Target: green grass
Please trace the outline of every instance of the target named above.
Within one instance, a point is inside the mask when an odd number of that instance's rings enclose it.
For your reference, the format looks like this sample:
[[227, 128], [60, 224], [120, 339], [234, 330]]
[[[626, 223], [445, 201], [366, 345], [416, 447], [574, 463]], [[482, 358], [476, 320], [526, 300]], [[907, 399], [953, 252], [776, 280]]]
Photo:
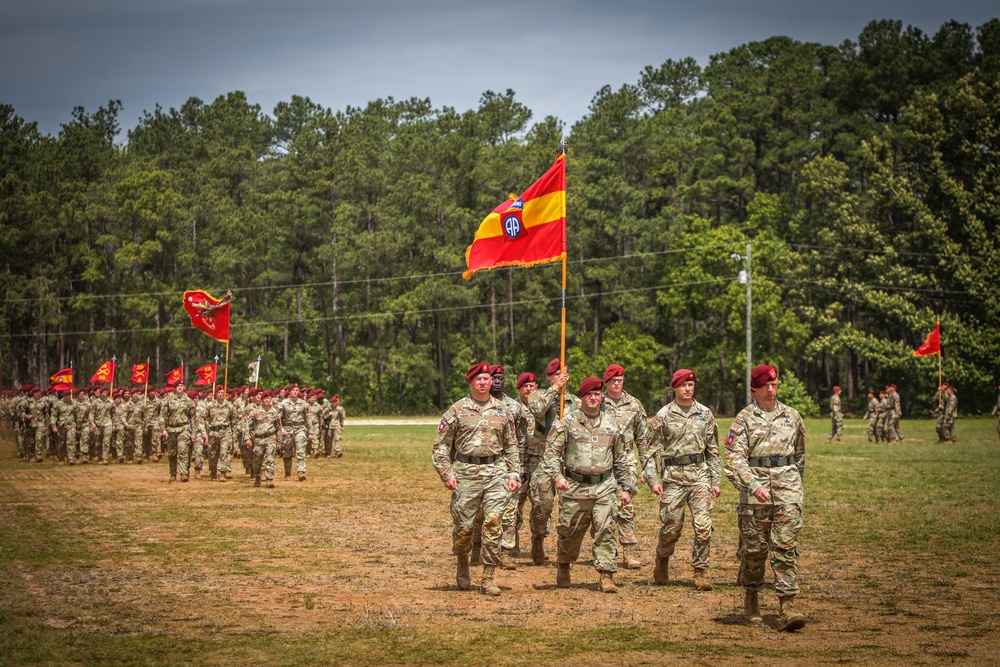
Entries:
[[[683, 586], [649, 586], [650, 569], [620, 575], [626, 582], [619, 596], [602, 596], [588, 588], [554, 591], [551, 568], [538, 568], [499, 580], [510, 589], [498, 601], [450, 590], [448, 497], [429, 462], [435, 426], [352, 427], [343, 461], [310, 462], [311, 484], [285, 483], [267, 493], [244, 482], [167, 484], [164, 463], [127, 469], [143, 482], [132, 484], [124, 466], [70, 468], [16, 461], [10, 442], [0, 448], [0, 664], [442, 664], [661, 664], [678, 661], [702, 664], [754, 664], [767, 659], [797, 663], [931, 664], [937, 660], [984, 662], [996, 647], [997, 578], [1000, 573], [1000, 453], [994, 420], [959, 420], [957, 445], [936, 445], [932, 421], [904, 421], [905, 445], [868, 444], [861, 421], [846, 423], [844, 443], [825, 444], [826, 420], [808, 421], [805, 524], [801, 537], [800, 573], [809, 626], [795, 636], [744, 627], [739, 621], [741, 589], [735, 585], [735, 492], [727, 481], [716, 506], [713, 563], [716, 588], [710, 596], [696, 596]], [[636, 500], [642, 546], [649, 552], [657, 530], [655, 498], [644, 490]], [[588, 565], [573, 568], [580, 581], [594, 583]], [[682, 560], [690, 550], [689, 527], [677, 549]]]

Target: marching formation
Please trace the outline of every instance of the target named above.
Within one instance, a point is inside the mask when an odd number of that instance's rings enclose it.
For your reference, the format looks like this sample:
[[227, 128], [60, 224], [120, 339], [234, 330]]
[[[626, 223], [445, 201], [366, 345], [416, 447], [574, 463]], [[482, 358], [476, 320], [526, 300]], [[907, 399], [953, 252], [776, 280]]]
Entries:
[[285, 480], [291, 479], [294, 460], [298, 481], [305, 481], [307, 457], [342, 456], [342, 435], [346, 414], [337, 394], [327, 400], [322, 389], [299, 388], [296, 384], [271, 391], [244, 387], [187, 390], [183, 381], [162, 389], [92, 387], [60, 390], [24, 385], [17, 391], [4, 391], [0, 398], [0, 413], [5, 431], [14, 435], [20, 457], [26, 461], [42, 462], [47, 456], [68, 465], [155, 462], [167, 456], [170, 481], [188, 482], [192, 474], [200, 478], [207, 459], [209, 479], [223, 483], [232, 478], [232, 459], [241, 459], [246, 475], [254, 478], [256, 486], [274, 487], [275, 457], [281, 455]]
[[[708, 577], [714, 499], [720, 495], [722, 470], [717, 422], [711, 410], [694, 399], [697, 373], [683, 368], [672, 376], [673, 399], [649, 419], [640, 401], [624, 391], [625, 370], [620, 364], [609, 365], [602, 378], [585, 378], [574, 395], [564, 393], [570, 376], [557, 358], [546, 367], [546, 388], [532, 372], [521, 373], [516, 380], [517, 398], [504, 395], [504, 368], [486, 363], [475, 363], [465, 376], [471, 392], [443, 413], [432, 451], [432, 462], [450, 495], [457, 583], [460, 590], [472, 589], [470, 565], [482, 562], [481, 592], [494, 596], [502, 594], [495, 580], [497, 569], [517, 569], [523, 508], [530, 503], [531, 561], [538, 566], [546, 562], [545, 541], [556, 498], [560, 499], [556, 530], [557, 587], [572, 586], [572, 569], [588, 529], [592, 537], [592, 560], [602, 593], [617, 593], [614, 575], [618, 567], [641, 568], [644, 563], [636, 545], [634, 499], [641, 481], [660, 499], [660, 528], [652, 580], [659, 585], [670, 583], [670, 560], [689, 511], [695, 536], [691, 561], [694, 587], [704, 592], [713, 589]], [[766, 562], [770, 559], [779, 606], [780, 630], [794, 631], [805, 626], [805, 618], [794, 610], [798, 537], [802, 524], [805, 429], [798, 411], [777, 401], [778, 372], [765, 364], [751, 373], [752, 402], [736, 416], [726, 436], [726, 476], [739, 493], [739, 582], [745, 589], [745, 616], [748, 622], [761, 622], [758, 595], [764, 584]]]

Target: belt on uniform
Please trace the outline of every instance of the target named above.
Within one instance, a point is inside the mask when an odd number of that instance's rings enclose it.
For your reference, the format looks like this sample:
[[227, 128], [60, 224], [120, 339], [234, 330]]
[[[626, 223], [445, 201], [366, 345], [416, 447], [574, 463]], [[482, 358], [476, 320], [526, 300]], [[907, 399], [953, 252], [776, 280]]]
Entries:
[[684, 466], [697, 464], [705, 462], [705, 458], [703, 454], [692, 454], [673, 457], [663, 457], [663, 466]]
[[792, 456], [769, 456], [767, 457], [752, 457], [748, 459], [749, 466], [756, 468], [770, 468], [794, 465], [794, 461]]
[[580, 483], [589, 484], [599, 484], [612, 476], [613, 472], [612, 470], [605, 471], [604, 473], [593, 475], [579, 473], [566, 467], [565, 472], [566, 477]]
[[227, 425], [220, 425], [216, 426], [210, 426], [209, 429], [210, 432], [217, 432], [228, 429], [230, 427]]
[[493, 463], [501, 458], [500, 454], [489, 456], [480, 457], [476, 456], [469, 456], [456, 452], [455, 455], [455, 459], [461, 462], [469, 464], [482, 465]]

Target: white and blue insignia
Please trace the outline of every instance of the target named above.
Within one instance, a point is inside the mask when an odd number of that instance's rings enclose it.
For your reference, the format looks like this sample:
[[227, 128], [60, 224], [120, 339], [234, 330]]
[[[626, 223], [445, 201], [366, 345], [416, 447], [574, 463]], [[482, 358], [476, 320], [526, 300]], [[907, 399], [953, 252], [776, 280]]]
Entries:
[[504, 235], [507, 240], [515, 240], [521, 237], [525, 232], [522, 215], [523, 215], [524, 200], [519, 198], [511, 202], [507, 210], [501, 214], [501, 225]]

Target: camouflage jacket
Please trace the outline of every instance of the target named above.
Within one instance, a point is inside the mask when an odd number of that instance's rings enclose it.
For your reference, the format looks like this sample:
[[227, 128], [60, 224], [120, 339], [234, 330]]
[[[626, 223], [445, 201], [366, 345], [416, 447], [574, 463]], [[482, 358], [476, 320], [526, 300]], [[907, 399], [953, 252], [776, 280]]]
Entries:
[[522, 471], [526, 474], [527, 460], [526, 448], [530, 434], [528, 427], [529, 420], [533, 426], [533, 422], [530, 411], [520, 400], [513, 398], [505, 394], [501, 394], [501, 399], [508, 411], [511, 420], [511, 424], [518, 448], [519, 456], [519, 460], [522, 467]]
[[[535, 390], [528, 398], [527, 405], [534, 418], [534, 431], [529, 440], [526, 448], [529, 456], [541, 456], [545, 453], [547, 446], [547, 439], [553, 424], [559, 417], [559, 409], [560, 405], [559, 392], [549, 388]], [[567, 391], [565, 401], [565, 410], [567, 414], [572, 411], [580, 409], [581, 403], [579, 398]]]
[[944, 403], [944, 418], [954, 420], [957, 416], [957, 404], [958, 406], [957, 396], [953, 393], [952, 393], [946, 397]]
[[[671, 401], [657, 412], [651, 421], [648, 455], [643, 467], [646, 480], [651, 487], [655, 484], [657, 467], [663, 470], [663, 484], [686, 485], [703, 484], [718, 485], [721, 480], [721, 470], [718, 440], [718, 429], [715, 417], [709, 408], [696, 401], [686, 413], [675, 401]], [[701, 462], [676, 465], [671, 459], [701, 455]], [[661, 465], [654, 465], [658, 459]]]
[[52, 427], [57, 427], [64, 429], [77, 424], [76, 405], [73, 401], [68, 403], [61, 399], [56, 405], [52, 413], [50, 423]]
[[880, 405], [879, 400], [873, 397], [869, 399], [866, 413], [863, 419], [867, 419], [869, 420], [876, 419], [880, 411]]
[[179, 432], [185, 430], [193, 431], [195, 416], [195, 406], [191, 398], [184, 394], [171, 393], [168, 397], [164, 397], [159, 414], [159, 431]]
[[205, 406], [203, 416], [207, 434], [231, 434], [237, 418], [237, 414], [236, 409], [230, 401], [226, 400], [220, 401], [214, 399], [205, 402]]
[[842, 407], [841, 398], [838, 394], [833, 394], [830, 399], [830, 411], [831, 417], [835, 417], [842, 416]]
[[[512, 419], [504, 402], [491, 396], [484, 405], [474, 400], [470, 394], [453, 404], [442, 416], [432, 453], [432, 462], [443, 482], [460, 477], [491, 477], [497, 474], [505, 474], [512, 479], [518, 479], [521, 473], [518, 446], [513, 432]], [[501, 457], [491, 463], [479, 464], [462, 461], [458, 457]]]
[[[637, 477], [634, 457], [629, 457], [624, 425], [620, 423], [608, 411], [601, 411], [597, 417], [590, 417], [581, 410], [571, 410], [563, 419], [555, 421], [549, 434], [542, 466], [543, 472], [557, 482], [567, 480], [570, 488], [562, 493], [563, 497], [587, 499], [600, 498], [621, 488], [635, 494]], [[572, 478], [571, 474], [602, 476], [609, 472], [613, 473], [599, 483], [587, 483]]]
[[273, 441], [282, 427], [281, 412], [272, 405], [270, 409], [266, 409], [261, 406], [252, 405], [248, 408], [245, 418], [245, 439], [251, 440], [253, 444], [262, 444], [268, 441]]
[[[727, 477], [740, 492], [740, 506], [799, 504], [803, 502], [803, 479], [805, 463], [805, 431], [802, 419], [796, 410], [777, 401], [775, 410], [765, 413], [755, 400], [738, 414], [731, 426], [725, 443], [727, 456], [725, 471]], [[751, 465], [751, 460], [763, 457], [780, 457], [788, 464], [771, 467]], [[768, 489], [771, 495], [767, 502], [762, 503], [752, 493], [761, 486]]]
[[633, 466], [637, 465], [634, 449], [639, 451], [639, 461], [645, 462], [648, 458], [647, 450], [650, 432], [647, 414], [640, 401], [624, 391], [622, 397], [616, 400], [605, 394], [602, 405], [602, 411], [609, 412], [623, 428], [628, 456], [633, 460]]
[[300, 398], [294, 400], [287, 397], [278, 407], [284, 429], [290, 432], [306, 429], [308, 420], [308, 403]]
[[105, 427], [113, 425], [115, 411], [116, 407], [114, 403], [111, 399], [96, 399], [92, 405], [92, 409], [90, 417], [91, 421], [91, 426], [98, 427]]

